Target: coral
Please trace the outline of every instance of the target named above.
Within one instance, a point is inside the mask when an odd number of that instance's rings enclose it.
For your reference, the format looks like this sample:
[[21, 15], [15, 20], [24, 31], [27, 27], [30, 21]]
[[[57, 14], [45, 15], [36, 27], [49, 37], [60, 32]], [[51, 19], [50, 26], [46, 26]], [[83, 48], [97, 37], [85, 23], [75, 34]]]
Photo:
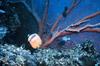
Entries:
[[[41, 49], [37, 49], [32, 53], [28, 50], [23, 49], [23, 47], [18, 47], [20, 48], [13, 46], [15, 45], [10, 45], [4, 44], [6, 45], [0, 45], [0, 65], [2, 62], [2, 65], [14, 66], [18, 65], [16, 66], [93, 66], [97, 65], [98, 66], [100, 63], [100, 54], [93, 49], [95, 49], [91, 41], [86, 41], [81, 44], [78, 44], [74, 47], [71, 49], [60, 49], [62, 50], [48, 48], [46, 49], [47, 48]], [[88, 48], [88, 49], [85, 48], [89, 47]]]
[[[89, 24], [87, 22], [91, 20], [93, 18], [100, 15], [100, 11], [95, 12], [80, 19], [80, 20], [73, 24], [73, 23], [69, 25], [64, 28], [60, 25], [58, 24], [60, 24], [59, 21], [60, 23], [62, 19], [64, 23], [65, 21], [66, 23], [65, 18], [66, 20], [68, 15], [69, 17], [69, 13], [70, 15], [72, 11], [78, 6], [80, 6], [80, 2], [81, 4], [82, 0], [73, 0], [72, 5], [71, 3], [70, 7], [65, 6], [64, 10], [62, 12], [64, 13], [62, 13], [58, 16], [57, 17], [56, 21], [54, 21], [52, 26], [50, 26], [50, 24], [48, 24], [47, 20], [48, 20], [48, 16], [49, 8], [51, 5], [49, 4], [50, 2], [49, 1], [51, 0], [46, 0], [44, 10], [42, 17], [42, 18], [39, 22], [39, 34], [42, 39], [43, 43], [44, 44], [40, 46], [43, 47], [47, 47], [51, 44], [57, 39], [59, 38], [57, 37], [60, 37], [71, 34], [85, 32], [98, 32], [99, 33], [100, 32], [100, 28], [99, 27], [97, 28], [94, 27], [100, 26], [100, 23], [93, 24]], [[82, 26], [80, 26], [84, 23], [87, 23], [86, 25]], [[49, 25], [51, 28], [49, 30], [48, 27]], [[52, 34], [52, 36], [50, 35], [48, 34]], [[47, 23], [48, 25], [47, 27]]]
[[[27, 50], [24, 50], [22, 47], [18, 48], [13, 45], [9, 45], [5, 44], [3, 47], [1, 44], [0, 49], [0, 65], [2, 62], [2, 65], [1, 66], [4, 64], [4, 65], [7, 64], [11, 66], [17, 66], [15, 65], [19, 66], [23, 66], [27, 64], [29, 64], [29, 66], [37, 66], [35, 64], [35, 57], [31, 55], [31, 52]], [[25, 62], [26, 62], [26, 63], [25, 64]], [[31, 62], [31, 65], [30, 64]]]
[[[59, 22], [58, 20], [56, 24], [56, 21], [52, 28], [51, 33], [53, 30], [53, 34], [51, 38], [49, 39], [51, 40], [47, 40], [43, 46], [44, 47], [46, 47], [50, 45], [50, 43], [51, 43], [56, 39], [59, 37], [60, 37], [71, 34], [75, 33], [84, 32], [98, 32], [99, 34], [100, 30], [99, 28], [95, 28], [93, 27], [100, 26], [100, 23], [98, 23], [91, 25], [93, 24], [88, 24], [82, 27], [80, 27], [80, 25], [88, 21], [88, 20], [97, 16], [100, 15], [100, 14], [99, 10], [98, 12], [96, 12], [85, 17], [81, 19], [77, 22], [74, 24], [72, 24], [61, 30], [54, 31], [54, 30], [57, 25], [58, 21]], [[61, 17], [60, 18], [61, 20]]]

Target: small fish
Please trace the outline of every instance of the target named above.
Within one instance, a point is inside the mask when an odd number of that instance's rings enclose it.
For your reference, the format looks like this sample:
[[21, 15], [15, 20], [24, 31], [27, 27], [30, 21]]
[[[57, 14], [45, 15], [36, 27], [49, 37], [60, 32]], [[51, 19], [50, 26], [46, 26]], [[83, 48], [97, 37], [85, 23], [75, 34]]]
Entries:
[[5, 11], [0, 9], [0, 14], [7, 13]]
[[68, 9], [67, 5], [66, 7], [65, 5], [64, 10], [62, 14], [64, 18], [65, 17], [67, 16], [67, 12], [66, 12]]
[[32, 48], [37, 49], [35, 48], [40, 48], [40, 47], [42, 43], [42, 41], [39, 35], [35, 33], [30, 35], [29, 34], [28, 41], [32, 47]]
[[62, 38], [62, 40], [67, 41], [71, 40], [71, 38], [66, 36]]

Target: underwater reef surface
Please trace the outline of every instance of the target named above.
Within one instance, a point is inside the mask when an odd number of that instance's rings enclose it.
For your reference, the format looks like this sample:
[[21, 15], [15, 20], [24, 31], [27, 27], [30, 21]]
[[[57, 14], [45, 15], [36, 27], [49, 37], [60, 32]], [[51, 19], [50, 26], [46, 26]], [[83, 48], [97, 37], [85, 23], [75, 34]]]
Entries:
[[93, 42], [87, 41], [86, 41], [81, 44], [76, 44], [78, 45], [71, 49], [63, 49], [61, 50], [48, 48], [40, 49], [36, 49], [35, 51], [31, 52], [28, 50], [26, 50], [22, 47], [17, 47], [13, 45], [7, 45], [9, 44], [1, 45], [0, 46], [0, 66], [100, 66], [100, 53], [96, 52], [94, 47], [92, 43]]

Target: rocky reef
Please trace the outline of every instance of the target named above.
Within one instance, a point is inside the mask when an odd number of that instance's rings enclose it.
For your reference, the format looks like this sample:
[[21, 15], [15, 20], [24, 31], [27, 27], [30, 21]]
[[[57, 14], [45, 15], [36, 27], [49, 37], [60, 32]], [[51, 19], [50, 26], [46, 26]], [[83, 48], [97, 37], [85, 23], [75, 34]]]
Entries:
[[81, 44], [77, 44], [74, 48], [70, 49], [60, 49], [62, 50], [48, 48], [40, 49], [36, 49], [35, 51], [31, 52], [28, 50], [26, 50], [22, 47], [17, 47], [13, 45], [4, 44], [6, 45], [0, 45], [0, 64], [1, 64], [0, 66], [99, 66], [100, 64], [100, 54], [97, 52], [96, 52], [94, 47], [92, 43], [93, 42], [87, 41], [86, 41]]

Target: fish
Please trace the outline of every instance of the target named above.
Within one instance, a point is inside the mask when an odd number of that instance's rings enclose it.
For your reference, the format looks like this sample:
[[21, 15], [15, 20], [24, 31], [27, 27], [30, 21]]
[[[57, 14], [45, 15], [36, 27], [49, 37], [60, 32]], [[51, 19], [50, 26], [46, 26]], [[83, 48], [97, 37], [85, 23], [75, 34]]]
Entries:
[[42, 40], [38, 34], [35, 33], [28, 36], [28, 42], [30, 43], [31, 47], [35, 49], [40, 48], [42, 44]]
[[2, 14], [7, 13], [5, 11], [0, 9], [0, 14]]

